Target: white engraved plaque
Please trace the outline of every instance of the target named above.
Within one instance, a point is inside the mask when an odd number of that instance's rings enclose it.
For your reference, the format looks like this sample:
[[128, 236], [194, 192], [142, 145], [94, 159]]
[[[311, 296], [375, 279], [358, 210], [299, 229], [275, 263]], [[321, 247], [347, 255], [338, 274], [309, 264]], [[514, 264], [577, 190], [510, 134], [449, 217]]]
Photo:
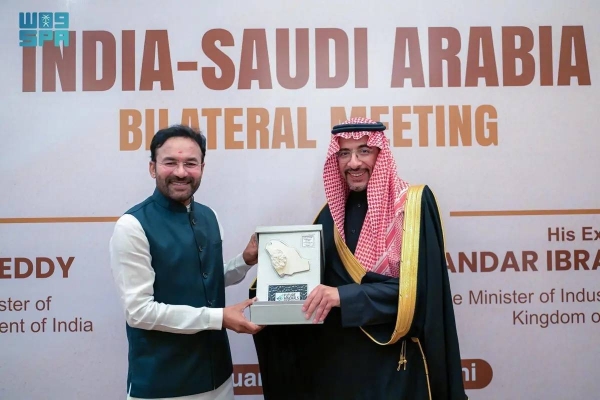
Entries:
[[[302, 304], [313, 289], [321, 283], [322, 277], [322, 263], [324, 254], [322, 230], [322, 225], [294, 225], [290, 226], [280, 226], [258, 227], [256, 231], [258, 242], [258, 258], [256, 292], [257, 302], [251, 306], [251, 319], [256, 318], [256, 323], [269, 324], [300, 324], [307, 323], [301, 311]], [[268, 307], [268, 310], [260, 307]]]

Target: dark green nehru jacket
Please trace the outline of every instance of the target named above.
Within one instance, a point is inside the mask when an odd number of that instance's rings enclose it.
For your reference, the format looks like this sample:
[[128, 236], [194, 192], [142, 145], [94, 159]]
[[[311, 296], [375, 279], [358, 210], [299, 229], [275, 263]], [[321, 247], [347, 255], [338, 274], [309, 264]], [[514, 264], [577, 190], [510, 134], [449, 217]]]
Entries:
[[[193, 202], [189, 213], [185, 206], [166, 197], [156, 189], [152, 196], [127, 211], [139, 221], [149, 242], [152, 266], [155, 272], [154, 300], [161, 303], [197, 307], [223, 308], [225, 304], [224, 273], [221, 236], [215, 215], [209, 207]], [[214, 390], [232, 375], [232, 363], [226, 329], [201, 331], [195, 334], [178, 334], [134, 328], [126, 325], [129, 344], [129, 367], [127, 385], [132, 397], [153, 398], [185, 396]]]

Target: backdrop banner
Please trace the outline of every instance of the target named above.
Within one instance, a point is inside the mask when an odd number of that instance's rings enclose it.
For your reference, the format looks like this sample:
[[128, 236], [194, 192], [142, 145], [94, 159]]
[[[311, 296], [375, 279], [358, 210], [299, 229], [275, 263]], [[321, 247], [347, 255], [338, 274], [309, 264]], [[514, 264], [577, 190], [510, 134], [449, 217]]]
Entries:
[[[600, 80], [600, 2], [593, 0], [547, 3], [510, 0], [497, 2], [425, 0], [413, 2], [338, 0], [211, 2], [22, 0], [4, 1], [0, 7], [1, 88], [0, 181], [0, 398], [10, 400], [72, 399], [99, 400], [126, 398], [127, 350], [125, 319], [111, 275], [108, 246], [116, 218], [152, 193], [155, 183], [148, 174], [149, 144], [157, 129], [181, 122], [200, 129], [207, 137], [206, 167], [196, 200], [216, 210], [224, 231], [224, 259], [230, 259], [242, 251], [257, 226], [310, 224], [325, 202], [322, 173], [332, 125], [357, 115], [384, 122], [400, 176], [411, 184], [429, 184], [441, 205], [447, 255], [462, 356], [463, 376], [470, 399], [596, 399], [600, 384], [594, 373], [598, 359], [600, 319], [600, 168], [598, 124], [600, 92], [592, 86]], [[261, 379], [251, 336], [229, 332], [234, 364], [235, 394], [241, 399], [262, 399]], [[243, 282], [226, 289], [228, 306], [244, 300], [257, 269], [253, 268]]]

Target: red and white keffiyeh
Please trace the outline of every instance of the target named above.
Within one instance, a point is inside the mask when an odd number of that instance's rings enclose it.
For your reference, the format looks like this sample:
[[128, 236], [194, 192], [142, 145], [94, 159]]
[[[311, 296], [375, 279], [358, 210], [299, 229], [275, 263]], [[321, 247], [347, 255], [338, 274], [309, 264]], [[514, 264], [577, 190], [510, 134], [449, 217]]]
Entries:
[[[349, 188], [345, 179], [340, 172], [336, 155], [340, 148], [338, 141], [340, 137], [345, 138], [359, 139], [364, 136], [368, 136], [367, 145], [378, 147], [380, 151], [367, 186], [367, 192], [368, 210], [362, 228], [354, 256], [366, 270], [392, 277], [399, 277], [399, 272], [402, 240], [405, 200], [409, 184], [398, 177], [396, 164], [383, 131], [360, 131], [356, 132], [343, 132], [333, 135], [329, 147], [323, 173], [325, 193], [335, 226], [345, 241], [344, 226], [345, 205], [349, 192]], [[345, 124], [376, 124], [376, 121], [365, 118], [353, 118], [342, 123]]]

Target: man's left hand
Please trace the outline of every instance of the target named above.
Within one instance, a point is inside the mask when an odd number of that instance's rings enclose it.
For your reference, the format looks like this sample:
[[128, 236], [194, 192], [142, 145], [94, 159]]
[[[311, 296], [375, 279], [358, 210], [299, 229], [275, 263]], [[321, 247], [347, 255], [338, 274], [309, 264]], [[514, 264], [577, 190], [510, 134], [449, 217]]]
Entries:
[[246, 265], [255, 265], [258, 260], [258, 244], [256, 234], [253, 234], [250, 239], [242, 255]]
[[340, 300], [338, 288], [322, 285], [318, 285], [310, 294], [304, 303], [303, 307], [303, 311], [307, 320], [308, 320], [315, 311], [313, 323], [322, 322], [326, 318], [332, 307], [340, 307]]

